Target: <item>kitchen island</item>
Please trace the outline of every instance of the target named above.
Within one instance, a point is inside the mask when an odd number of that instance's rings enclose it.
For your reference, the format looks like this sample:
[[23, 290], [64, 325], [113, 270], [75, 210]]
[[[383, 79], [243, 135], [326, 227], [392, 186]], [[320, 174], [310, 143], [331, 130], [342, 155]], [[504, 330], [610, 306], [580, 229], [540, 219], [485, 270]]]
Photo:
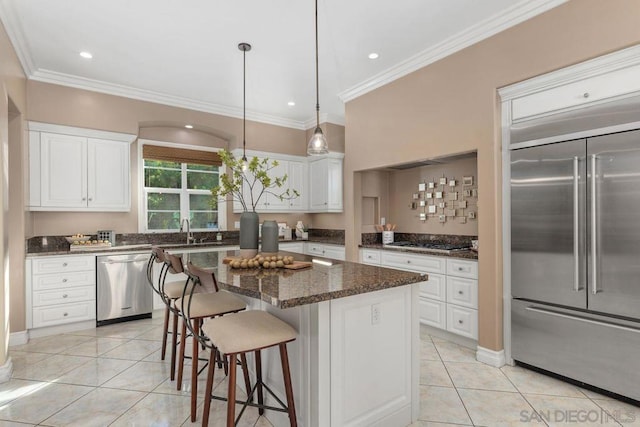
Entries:
[[[265, 310], [292, 325], [298, 332], [298, 338], [288, 346], [298, 421], [298, 425], [311, 427], [340, 426], [407, 426], [417, 419], [419, 412], [418, 382], [419, 378], [419, 328], [417, 306], [419, 283], [428, 279], [425, 275], [348, 262], [288, 253], [301, 261], [316, 261], [305, 270], [269, 270], [233, 269], [223, 262], [224, 257], [237, 255], [235, 251], [210, 251], [183, 254], [184, 262], [191, 262], [198, 267], [214, 269], [220, 288], [245, 296], [249, 309]], [[263, 351], [263, 377], [280, 397], [285, 398], [278, 351]], [[267, 417], [275, 427], [289, 425], [285, 414], [267, 411]]]

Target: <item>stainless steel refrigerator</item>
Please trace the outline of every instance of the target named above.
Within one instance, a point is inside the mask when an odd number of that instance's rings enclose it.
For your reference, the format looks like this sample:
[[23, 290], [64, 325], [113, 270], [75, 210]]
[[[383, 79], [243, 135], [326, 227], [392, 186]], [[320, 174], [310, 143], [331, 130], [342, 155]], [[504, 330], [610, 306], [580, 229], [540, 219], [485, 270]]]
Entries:
[[515, 360], [640, 401], [640, 130], [513, 150], [511, 153], [511, 274], [512, 298], [512, 356]]

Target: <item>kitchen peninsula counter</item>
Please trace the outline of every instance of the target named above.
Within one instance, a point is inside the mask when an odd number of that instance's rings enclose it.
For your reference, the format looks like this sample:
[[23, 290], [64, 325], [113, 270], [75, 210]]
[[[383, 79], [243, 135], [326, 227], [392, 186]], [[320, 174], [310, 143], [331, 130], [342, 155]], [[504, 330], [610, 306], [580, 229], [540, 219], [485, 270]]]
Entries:
[[[219, 286], [224, 289], [258, 299], [279, 308], [288, 308], [397, 287], [428, 280], [427, 275], [343, 261], [322, 259], [322, 263], [313, 263], [311, 267], [299, 270], [275, 269], [234, 269], [222, 262], [226, 256], [237, 256], [237, 251], [209, 251], [183, 254], [185, 263], [189, 261], [199, 268], [215, 268]], [[316, 257], [291, 253], [281, 252], [295, 257], [297, 261], [311, 261]]]
[[[298, 333], [296, 340], [287, 344], [298, 423], [300, 427], [328, 427], [359, 426], [398, 427], [410, 425], [417, 420], [419, 413], [419, 359], [420, 349], [418, 304], [420, 284], [427, 280], [426, 275], [355, 263], [290, 253], [298, 261], [320, 260], [304, 270], [233, 269], [222, 261], [225, 257], [238, 255], [236, 251], [221, 249], [211, 251], [183, 253], [183, 262], [210, 269], [215, 273], [220, 288], [236, 293], [246, 301], [248, 310], [264, 310], [290, 324]], [[284, 390], [278, 349], [263, 349], [263, 374], [268, 385], [283, 399]], [[288, 416], [279, 412], [266, 411], [265, 415], [274, 427], [289, 426]], [[272, 398], [267, 398], [265, 403], [277, 406]], [[248, 364], [252, 377], [253, 355]]]

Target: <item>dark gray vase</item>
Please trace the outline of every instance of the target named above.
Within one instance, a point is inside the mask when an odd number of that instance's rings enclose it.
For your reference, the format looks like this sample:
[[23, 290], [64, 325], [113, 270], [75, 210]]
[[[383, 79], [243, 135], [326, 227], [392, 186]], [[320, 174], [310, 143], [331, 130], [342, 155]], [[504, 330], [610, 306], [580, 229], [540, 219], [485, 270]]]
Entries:
[[262, 225], [261, 238], [261, 252], [268, 253], [277, 253], [279, 248], [278, 247], [279, 240], [278, 239], [278, 232], [279, 230], [276, 221], [272, 220], [265, 220]]
[[255, 212], [243, 212], [240, 216], [240, 242], [239, 240], [240, 249], [249, 257], [251, 251], [257, 253], [259, 238], [258, 232], [259, 220], [259, 215]]

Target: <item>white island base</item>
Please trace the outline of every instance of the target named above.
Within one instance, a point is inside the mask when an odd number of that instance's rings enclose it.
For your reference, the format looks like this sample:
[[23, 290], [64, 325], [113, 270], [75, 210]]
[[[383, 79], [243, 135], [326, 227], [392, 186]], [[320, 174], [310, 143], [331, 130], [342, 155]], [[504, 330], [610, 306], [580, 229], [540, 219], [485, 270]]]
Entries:
[[[284, 309], [279, 309], [270, 304], [247, 297], [248, 308], [265, 310], [292, 325], [298, 332], [297, 340], [287, 344], [294, 392], [298, 427], [396, 427], [407, 426], [418, 419], [419, 411], [419, 318], [417, 310], [419, 283]], [[266, 383], [282, 400], [286, 402], [279, 353], [277, 347], [263, 351], [263, 376]], [[290, 426], [287, 414], [267, 410], [265, 415], [275, 427]], [[267, 394], [265, 403], [278, 407], [277, 402]], [[254, 359], [247, 355], [253, 381]], [[238, 385], [243, 388], [242, 375], [238, 374]]]

